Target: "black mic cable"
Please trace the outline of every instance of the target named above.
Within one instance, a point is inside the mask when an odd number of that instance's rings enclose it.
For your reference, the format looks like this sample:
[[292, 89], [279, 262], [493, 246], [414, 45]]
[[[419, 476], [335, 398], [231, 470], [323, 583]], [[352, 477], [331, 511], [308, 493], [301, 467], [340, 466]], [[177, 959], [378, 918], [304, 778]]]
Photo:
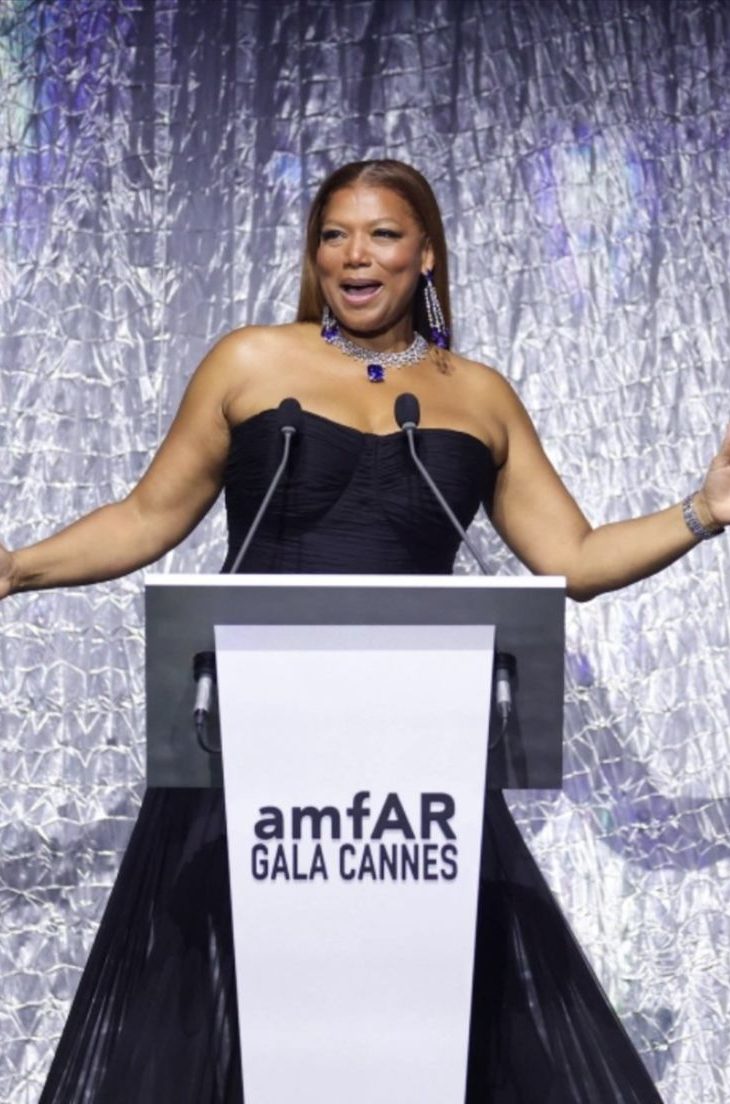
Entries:
[[419, 472], [437, 500], [442, 509], [471, 553], [483, 574], [488, 575], [489, 573], [478, 552], [448, 504], [446, 500], [417, 454], [415, 446], [415, 432], [420, 420], [420, 409], [418, 399], [412, 393], [403, 393], [396, 398], [394, 409], [395, 420], [407, 437], [411, 457]]
[[[282, 457], [261, 503], [228, 573], [235, 574], [255, 536], [264, 515], [285, 471], [289, 458], [292, 439], [299, 430], [302, 420], [302, 409], [300, 403], [293, 397], [283, 399], [276, 412], [277, 426], [283, 438]], [[196, 684], [196, 695], [193, 716], [198, 744], [207, 752], [220, 754], [220, 748], [210, 745], [207, 737], [208, 721], [216, 678], [215, 653], [210, 651], [196, 653], [193, 659], [193, 673]]]
[[496, 651], [494, 660], [495, 705], [501, 723], [499, 731], [494, 739], [489, 742], [490, 749], [497, 745], [506, 732], [512, 710], [513, 700], [512, 694], [513, 680], [516, 676], [517, 664], [516, 658], [511, 652]]
[[[415, 432], [420, 420], [420, 407], [417, 397], [410, 393], [403, 393], [396, 398], [394, 409], [395, 420], [407, 437], [411, 458], [443, 510], [474, 558], [482, 574], [486, 577], [489, 573], [479, 554], [416, 452], [415, 443]], [[512, 709], [512, 695], [511, 690], [512, 678], [516, 671], [516, 658], [507, 652], [495, 652], [495, 692], [497, 711], [501, 721], [501, 731], [495, 741], [490, 743], [490, 747], [494, 746], [505, 732]]]
[[196, 686], [196, 690], [193, 716], [195, 731], [198, 743], [202, 749], [210, 754], [220, 754], [221, 750], [220, 746], [211, 744], [208, 739], [208, 722], [216, 679], [216, 657], [214, 651], [202, 651], [195, 654], [193, 658], [193, 674]]

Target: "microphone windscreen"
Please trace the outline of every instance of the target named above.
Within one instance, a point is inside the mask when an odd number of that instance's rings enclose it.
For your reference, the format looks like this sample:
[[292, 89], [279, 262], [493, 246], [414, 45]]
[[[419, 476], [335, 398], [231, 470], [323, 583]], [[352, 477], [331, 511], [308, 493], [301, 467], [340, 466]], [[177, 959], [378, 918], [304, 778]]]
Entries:
[[395, 399], [394, 414], [396, 422], [400, 428], [409, 423], [418, 426], [420, 419], [420, 408], [418, 400], [415, 395], [408, 393], [403, 393]]
[[277, 412], [277, 423], [280, 429], [288, 426], [298, 432], [301, 425], [302, 419], [302, 409], [298, 400], [292, 397], [287, 397], [280, 402]]
[[204, 675], [210, 675], [215, 681], [216, 675], [216, 659], [215, 652], [211, 651], [202, 651], [196, 653], [193, 658], [193, 675], [196, 682]]

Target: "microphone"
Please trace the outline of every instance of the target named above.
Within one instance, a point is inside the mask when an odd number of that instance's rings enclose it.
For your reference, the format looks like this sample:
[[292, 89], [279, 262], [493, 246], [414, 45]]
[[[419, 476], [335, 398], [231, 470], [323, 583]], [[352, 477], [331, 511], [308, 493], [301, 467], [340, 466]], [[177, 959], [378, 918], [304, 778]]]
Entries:
[[406, 435], [411, 457], [416, 467], [451, 523], [471, 553], [484, 576], [490, 574], [479, 554], [424, 465], [417, 454], [415, 446], [415, 432], [420, 420], [420, 409], [417, 397], [410, 393], [403, 393], [396, 398], [394, 409], [395, 420]]
[[[412, 460], [448, 518], [471, 553], [484, 576], [490, 574], [479, 554], [424, 465], [417, 454], [415, 446], [415, 432], [420, 420], [420, 407], [417, 397], [410, 393], [403, 393], [396, 398], [394, 409], [395, 420], [406, 435]], [[512, 708], [512, 677], [516, 671], [516, 658], [507, 652], [497, 652], [495, 656], [495, 696], [497, 711], [501, 721], [501, 731], [499, 738], [505, 732]]]
[[400, 428], [408, 432], [417, 428], [420, 420], [420, 408], [418, 400], [412, 393], [403, 393], [397, 396], [394, 406], [394, 415], [396, 422]]
[[[254, 538], [288, 463], [292, 439], [299, 430], [302, 422], [302, 407], [296, 398], [290, 397], [283, 399], [276, 411], [276, 425], [283, 439], [282, 457], [260, 505], [228, 573], [235, 573], [240, 565]], [[193, 659], [193, 672], [196, 683], [196, 695], [193, 716], [198, 742], [203, 749], [211, 753], [220, 753], [220, 747], [211, 746], [207, 739], [208, 721], [216, 679], [215, 652], [197, 652]]]

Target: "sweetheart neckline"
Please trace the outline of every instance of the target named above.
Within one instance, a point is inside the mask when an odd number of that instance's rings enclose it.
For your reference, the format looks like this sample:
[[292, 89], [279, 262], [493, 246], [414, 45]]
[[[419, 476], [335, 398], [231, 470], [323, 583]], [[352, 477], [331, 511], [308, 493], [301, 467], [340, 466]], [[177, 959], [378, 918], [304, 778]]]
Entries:
[[[383, 439], [401, 437], [404, 432], [400, 429], [383, 433], [371, 431], [366, 431], [315, 412], [302, 408], [302, 414], [309, 418], [312, 418], [341, 430], [354, 434], [359, 437]], [[476, 444], [486, 451], [494, 467], [498, 468], [490, 447], [482, 440], [472, 433], [467, 431], [448, 427], [419, 427], [416, 433], [421, 434], [426, 433], [431, 434], [436, 433], [456, 435]], [[230, 430], [231, 434], [237, 431], [263, 416], [277, 413], [277, 408], [264, 408], [241, 421], [231, 425]]]

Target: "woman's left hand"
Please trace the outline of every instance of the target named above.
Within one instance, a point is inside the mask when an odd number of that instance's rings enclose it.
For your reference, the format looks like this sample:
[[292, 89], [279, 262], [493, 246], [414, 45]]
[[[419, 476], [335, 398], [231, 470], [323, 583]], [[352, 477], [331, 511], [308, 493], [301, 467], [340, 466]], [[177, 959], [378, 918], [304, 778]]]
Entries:
[[730, 525], [730, 425], [728, 425], [719, 451], [712, 461], [702, 486], [695, 497], [695, 508], [704, 524], [726, 526]]

